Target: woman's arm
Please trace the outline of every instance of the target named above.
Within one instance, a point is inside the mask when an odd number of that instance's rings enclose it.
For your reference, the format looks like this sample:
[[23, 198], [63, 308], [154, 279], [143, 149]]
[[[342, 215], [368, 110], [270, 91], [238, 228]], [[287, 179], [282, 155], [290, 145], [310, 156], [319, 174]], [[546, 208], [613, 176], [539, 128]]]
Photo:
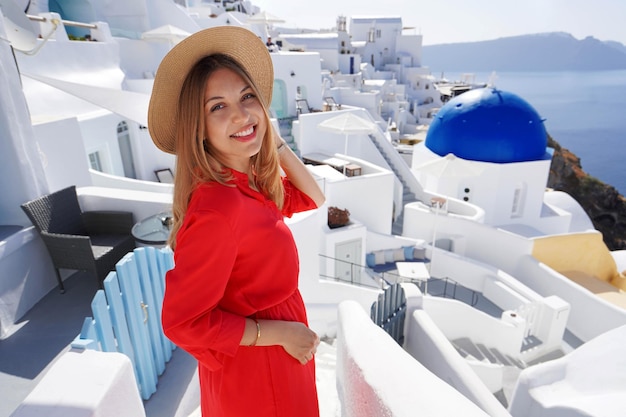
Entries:
[[278, 345], [283, 347], [287, 353], [303, 364], [306, 364], [313, 356], [316, 352], [317, 347], [320, 341], [316, 333], [300, 322], [292, 321], [270, 320], [255, 320], [247, 318], [245, 328], [241, 342], [241, 346], [271, 346]]
[[292, 184], [302, 192], [310, 197], [315, 203], [318, 208], [325, 202], [325, 197], [314, 178], [304, 164], [274, 129], [274, 136], [279, 155], [280, 165]]

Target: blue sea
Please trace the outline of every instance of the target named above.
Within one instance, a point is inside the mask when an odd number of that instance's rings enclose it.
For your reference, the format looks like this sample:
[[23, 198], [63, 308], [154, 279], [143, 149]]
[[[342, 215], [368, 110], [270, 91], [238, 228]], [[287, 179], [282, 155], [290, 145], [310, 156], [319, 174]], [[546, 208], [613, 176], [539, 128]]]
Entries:
[[[568, 149], [580, 158], [583, 170], [592, 176], [615, 187], [622, 195], [626, 195], [626, 70], [612, 71], [570, 72], [505, 72], [495, 73], [495, 87], [516, 94], [522, 98], [535, 108], [544, 121], [548, 133], [563, 147]], [[475, 73], [475, 82], [486, 82], [492, 77], [492, 73]], [[461, 73], [444, 73], [445, 77], [451, 80], [461, 79]]]

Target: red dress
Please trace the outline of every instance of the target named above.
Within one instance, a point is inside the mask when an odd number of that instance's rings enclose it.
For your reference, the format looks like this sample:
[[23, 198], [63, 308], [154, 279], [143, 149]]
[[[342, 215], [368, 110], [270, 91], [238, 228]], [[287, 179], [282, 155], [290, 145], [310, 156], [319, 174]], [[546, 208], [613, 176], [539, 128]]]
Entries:
[[164, 332], [176, 345], [190, 353], [198, 360], [201, 392], [201, 407], [203, 417], [232, 416], [250, 417], [254, 416], [319, 417], [314, 360], [302, 365], [280, 346], [256, 347], [239, 346], [244, 330], [246, 317], [307, 322], [305, 307], [298, 289], [299, 262], [294, 238], [282, 218], [297, 212], [316, 208], [315, 203], [284, 178], [285, 201], [282, 213], [273, 202], [249, 187], [247, 175], [233, 170], [235, 187], [211, 183], [202, 184], [193, 193], [183, 224], [178, 233], [174, 268], [167, 273], [162, 318]]

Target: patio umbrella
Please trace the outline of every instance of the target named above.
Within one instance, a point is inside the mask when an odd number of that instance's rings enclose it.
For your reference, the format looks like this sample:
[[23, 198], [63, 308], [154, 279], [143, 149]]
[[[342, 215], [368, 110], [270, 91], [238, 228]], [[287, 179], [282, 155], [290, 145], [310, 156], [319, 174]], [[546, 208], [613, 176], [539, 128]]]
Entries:
[[145, 40], [160, 42], [168, 42], [172, 47], [187, 37], [191, 35], [191, 33], [172, 25], [167, 24], [156, 28], [142, 33], [141, 38]]
[[282, 19], [265, 11], [263, 11], [252, 16], [248, 19], [248, 23], [256, 25], [262, 26], [265, 31], [266, 38], [270, 36], [269, 33], [269, 28], [272, 24], [277, 23], [283, 23], [286, 21]]
[[[345, 135], [345, 149], [344, 154], [347, 155], [348, 141], [349, 134], [365, 134], [374, 133], [378, 127], [375, 123], [371, 121], [358, 116], [351, 112], [345, 112], [337, 116], [327, 119], [319, 124], [318, 123], [318, 128], [322, 130]], [[345, 171], [345, 165], [344, 167], [344, 173]]]
[[286, 21], [265, 11], [263, 11], [252, 16], [248, 19], [248, 23], [259, 24], [263, 24], [267, 25], [271, 23], [283, 23]]

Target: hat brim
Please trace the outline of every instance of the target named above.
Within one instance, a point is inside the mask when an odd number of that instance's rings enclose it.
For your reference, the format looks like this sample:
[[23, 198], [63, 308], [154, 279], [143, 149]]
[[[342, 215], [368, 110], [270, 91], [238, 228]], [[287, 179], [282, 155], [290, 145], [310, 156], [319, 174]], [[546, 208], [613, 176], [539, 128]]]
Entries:
[[217, 53], [227, 55], [239, 63], [249, 75], [259, 91], [267, 108], [271, 105], [273, 84], [273, 66], [271, 57], [264, 42], [255, 34], [246, 28], [231, 26], [220, 26], [199, 31], [186, 38], [175, 46], [164, 58], [157, 69], [153, 85], [148, 111], [148, 127], [152, 140], [159, 149], [165, 152], [176, 154], [176, 118], [180, 92], [185, 79], [192, 67], [202, 58]]

